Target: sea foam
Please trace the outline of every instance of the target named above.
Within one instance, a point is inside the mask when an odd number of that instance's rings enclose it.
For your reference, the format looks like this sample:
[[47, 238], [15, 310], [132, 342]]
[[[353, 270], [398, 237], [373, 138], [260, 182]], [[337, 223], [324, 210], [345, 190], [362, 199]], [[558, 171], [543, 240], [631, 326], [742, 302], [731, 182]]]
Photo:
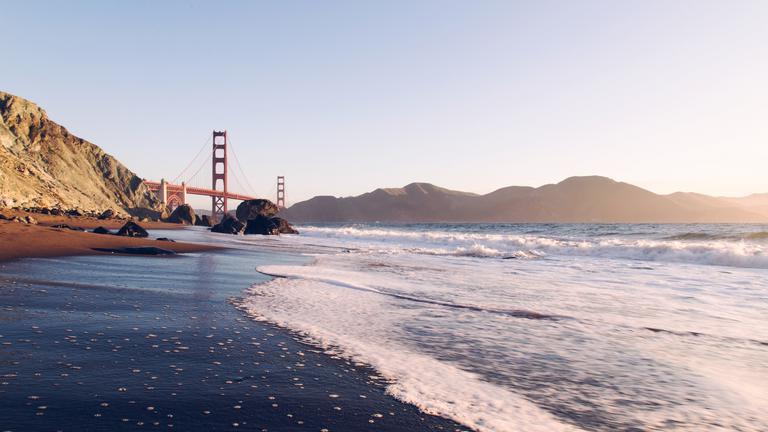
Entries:
[[[303, 235], [276, 239], [242, 238], [243, 244], [278, 245], [280, 249], [310, 254], [314, 260], [306, 266], [284, 265], [258, 267], [261, 272], [278, 277], [267, 283], [252, 287], [243, 303], [250, 314], [302, 334], [308, 342], [349, 359], [371, 365], [388, 381], [387, 392], [428, 412], [445, 416], [482, 431], [666, 429], [671, 424], [681, 431], [768, 430], [768, 418], [762, 410], [768, 398], [760, 389], [768, 386], [768, 329], [763, 322], [768, 310], [768, 277], [764, 268], [764, 241], [712, 239], [674, 240], [668, 237], [691, 231], [686, 227], [636, 227], [632, 226], [578, 227], [525, 226], [520, 227], [430, 226], [398, 227], [358, 226], [354, 227], [302, 227]], [[703, 227], [721, 236], [722, 227]]]
[[348, 296], [350, 284], [342, 278], [335, 282], [327, 275], [297, 280], [298, 275], [308, 276], [308, 268], [285, 266], [265, 266], [258, 269], [264, 273], [282, 276], [270, 282], [253, 287], [245, 307], [255, 317], [290, 329], [303, 335], [309, 343], [325, 348], [330, 354], [339, 355], [353, 361], [366, 363], [391, 382], [386, 389], [388, 393], [401, 400], [415, 405], [427, 413], [448, 417], [479, 431], [573, 431], [581, 429], [562, 422], [522, 397], [499, 386], [488, 383], [479, 376], [415, 351], [399, 342], [390, 331], [394, 327], [391, 321], [395, 316], [385, 317], [380, 313], [387, 310], [382, 304], [382, 298], [372, 291], [368, 294], [358, 292]]
[[393, 228], [327, 227], [304, 226], [301, 232], [313, 237], [352, 241], [363, 241], [373, 247], [378, 247], [395, 252], [399, 249], [418, 253], [497, 258], [535, 258], [547, 255], [578, 256], [727, 266], [753, 268], [768, 268], [768, 247], [762, 231], [752, 234], [744, 234], [736, 239], [727, 240], [714, 235], [706, 234], [691, 236], [656, 238], [607, 237], [558, 238], [549, 236], [507, 233], [471, 233], [429, 229], [413, 230]]

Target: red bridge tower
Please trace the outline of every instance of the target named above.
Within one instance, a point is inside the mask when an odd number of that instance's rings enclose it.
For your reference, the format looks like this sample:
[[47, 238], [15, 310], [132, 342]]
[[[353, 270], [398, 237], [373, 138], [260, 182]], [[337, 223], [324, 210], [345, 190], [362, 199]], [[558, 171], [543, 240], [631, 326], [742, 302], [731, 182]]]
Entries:
[[[222, 190], [223, 194], [219, 196], [212, 196], [212, 216], [221, 222], [227, 212], [227, 195], [228, 191], [227, 182], [227, 171], [228, 167], [227, 160], [227, 131], [213, 131], [212, 178], [212, 190]], [[221, 180], [221, 186], [219, 186], [219, 180]]]
[[279, 209], [285, 208], [285, 180], [284, 176], [277, 176], [277, 199], [276, 204]]

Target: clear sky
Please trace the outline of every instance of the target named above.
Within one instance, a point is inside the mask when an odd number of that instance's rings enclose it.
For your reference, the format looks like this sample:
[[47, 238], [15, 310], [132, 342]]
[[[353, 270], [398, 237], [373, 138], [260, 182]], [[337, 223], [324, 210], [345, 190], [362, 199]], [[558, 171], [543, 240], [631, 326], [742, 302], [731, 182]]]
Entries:
[[3, 41], [0, 88], [43, 105], [51, 118], [114, 155], [143, 178], [174, 178], [193, 158], [214, 129], [227, 129], [254, 192], [272, 197], [276, 175], [286, 175], [289, 204], [318, 194], [346, 196], [421, 180], [454, 189], [485, 193], [507, 185], [543, 185], [574, 175], [601, 174], [663, 193], [683, 190], [726, 196], [768, 191], [768, 1], [411, 1], [378, 1], [173, 2], [169, 1], [1, 2]]

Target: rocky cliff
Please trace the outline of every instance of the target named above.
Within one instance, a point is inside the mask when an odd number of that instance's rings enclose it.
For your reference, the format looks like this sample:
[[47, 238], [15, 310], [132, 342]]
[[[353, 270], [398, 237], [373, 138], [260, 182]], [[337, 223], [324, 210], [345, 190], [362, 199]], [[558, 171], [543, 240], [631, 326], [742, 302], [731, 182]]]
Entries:
[[63, 127], [49, 119], [45, 111], [35, 104], [23, 98], [0, 92], [0, 206], [11, 207], [60, 207], [64, 209], [76, 208], [97, 211], [111, 209], [131, 213], [139, 213], [144, 209], [158, 209], [158, 202], [154, 196], [142, 183], [141, 179], [114, 158], [95, 145], [71, 134]]

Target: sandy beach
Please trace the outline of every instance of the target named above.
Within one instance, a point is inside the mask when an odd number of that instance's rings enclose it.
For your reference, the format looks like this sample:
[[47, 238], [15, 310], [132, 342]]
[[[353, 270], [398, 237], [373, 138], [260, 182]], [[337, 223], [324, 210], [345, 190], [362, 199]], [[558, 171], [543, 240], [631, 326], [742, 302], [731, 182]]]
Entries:
[[[195, 431], [230, 430], [319, 430], [340, 431], [465, 430], [461, 425], [424, 413], [385, 394], [385, 385], [371, 369], [331, 356], [301, 342], [289, 332], [251, 319], [233, 305], [252, 284], [270, 279], [254, 271], [257, 264], [300, 263], [306, 258], [273, 252], [251, 252], [179, 242], [166, 245], [184, 253], [168, 259], [123, 255], [93, 255], [91, 247], [154, 244], [159, 242], [53, 229], [42, 225], [59, 221], [43, 221], [37, 226], [1, 223], [3, 258], [38, 257], [0, 262], [0, 363], [3, 369], [0, 378], [0, 429], [15, 431], [46, 430], [81, 430], [102, 431], [156, 429]], [[194, 238], [204, 231], [175, 230], [181, 238]]]
[[[136, 238], [97, 234], [65, 228], [54, 228], [55, 224], [90, 230], [100, 226], [115, 231], [127, 221], [115, 219], [102, 220], [86, 217], [57, 216], [17, 211], [6, 211], [1, 214], [9, 218], [30, 216], [37, 221], [38, 225], [24, 224], [0, 219], [0, 261], [22, 258], [105, 254], [95, 249], [112, 249], [130, 247], [155, 247], [179, 253], [196, 252], [213, 249], [215, 246], [177, 242], [159, 241], [152, 238]], [[138, 222], [141, 226], [149, 230], [174, 230], [183, 228], [183, 225], [158, 222]]]

